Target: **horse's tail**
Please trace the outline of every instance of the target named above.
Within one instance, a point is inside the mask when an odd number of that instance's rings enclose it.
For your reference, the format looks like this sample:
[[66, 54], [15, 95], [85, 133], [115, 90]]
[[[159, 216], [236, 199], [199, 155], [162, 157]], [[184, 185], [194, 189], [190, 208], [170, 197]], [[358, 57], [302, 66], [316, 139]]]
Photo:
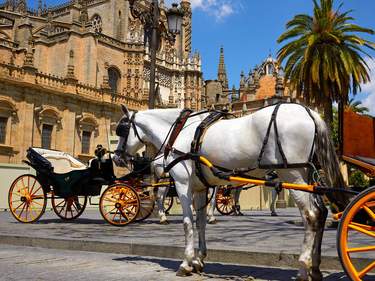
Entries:
[[[337, 188], [341, 188], [345, 189], [346, 185], [340, 170], [339, 160], [338, 160], [333, 143], [330, 137], [328, 129], [326, 124], [318, 114], [314, 114], [315, 124], [316, 124], [317, 134], [315, 140], [315, 153], [320, 165], [323, 170], [325, 174], [325, 178], [326, 184], [330, 187]], [[336, 206], [339, 211], [343, 211], [350, 201], [349, 197], [346, 193], [340, 192], [332, 192], [327, 194], [328, 199]]]

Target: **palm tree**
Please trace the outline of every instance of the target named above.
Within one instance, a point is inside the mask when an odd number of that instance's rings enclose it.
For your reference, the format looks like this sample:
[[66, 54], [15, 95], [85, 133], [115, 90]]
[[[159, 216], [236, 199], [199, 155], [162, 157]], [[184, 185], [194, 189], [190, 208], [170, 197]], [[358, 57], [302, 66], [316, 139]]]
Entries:
[[361, 101], [355, 101], [354, 98], [349, 99], [348, 108], [354, 112], [361, 114], [366, 114], [370, 111], [369, 110], [367, 107], [363, 106], [362, 105], [361, 107], [362, 103]]
[[364, 49], [364, 47], [374, 50], [375, 44], [360, 37], [358, 33], [375, 34], [372, 29], [364, 28], [352, 23], [354, 18], [350, 16], [351, 11], [340, 12], [341, 4], [336, 11], [333, 6], [334, 0], [318, 0], [313, 0], [314, 5], [313, 16], [302, 14], [297, 15], [285, 25], [287, 29], [278, 39], [278, 43], [288, 41], [278, 52], [278, 59], [281, 64], [285, 59], [285, 80], [291, 90], [296, 91], [297, 97], [302, 97], [307, 104], [313, 104], [324, 107], [324, 118], [327, 124], [331, 126], [332, 122], [332, 101], [341, 102], [347, 104], [349, 92], [355, 94], [361, 90], [360, 84], [370, 82], [369, 68], [362, 55], [371, 56]]

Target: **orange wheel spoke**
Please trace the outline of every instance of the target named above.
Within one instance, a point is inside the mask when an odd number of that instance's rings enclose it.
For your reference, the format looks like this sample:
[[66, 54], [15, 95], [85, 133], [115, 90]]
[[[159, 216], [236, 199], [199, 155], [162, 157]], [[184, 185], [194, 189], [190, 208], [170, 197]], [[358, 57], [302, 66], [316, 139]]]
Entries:
[[32, 193], [32, 192], [37, 181], [34, 179], [34, 183], [33, 183], [32, 187], [29, 192], [30, 192], [31, 195]]
[[370, 208], [365, 205], [366, 206], [363, 206], [364, 209], [374, 222], [375, 220], [375, 214]]
[[375, 246], [366, 246], [366, 247], [350, 248], [347, 249], [348, 254], [349, 253], [362, 252], [375, 251]]
[[127, 212], [122, 212], [122, 213], [128, 221], [130, 220], [129, 217], [126, 213]]
[[118, 211], [117, 209], [112, 218], [112, 222], [113, 220], [114, 222], [116, 215], [117, 217]]
[[112, 202], [113, 203], [117, 203], [117, 200], [106, 197], [107, 198], [103, 198], [103, 201]]
[[373, 269], [375, 268], [375, 261], [374, 261], [365, 268], [358, 274], [361, 279], [364, 276]]
[[362, 228], [368, 231], [375, 231], [375, 226], [366, 225], [354, 222], [351, 223], [351, 224], [358, 227]]
[[31, 204], [36, 204], [43, 207], [43, 204], [40, 203], [36, 201], [32, 201]]
[[116, 207], [114, 207], [114, 208], [107, 212], [105, 215], [106, 216], [109, 214], [113, 212], [114, 209], [115, 211]]
[[37, 190], [38, 192], [41, 188], [41, 185], [39, 188], [35, 190], [33, 194], [30, 195], [33, 196], [37, 193]]
[[24, 204], [27, 204], [24, 202], [23, 201], [20, 205], [13, 209], [13, 213], [14, 212], [18, 209]]
[[375, 207], [375, 201], [369, 201], [368, 203], [367, 201], [365, 205], [370, 208]]
[[355, 225], [352, 223], [350, 225], [349, 223], [349, 228], [350, 228], [357, 231], [372, 237], [375, 238], [375, 233], [371, 232], [367, 230], [362, 227]]
[[26, 203], [25, 203], [19, 215], [21, 217], [22, 214], [24, 210], [27, 205]]

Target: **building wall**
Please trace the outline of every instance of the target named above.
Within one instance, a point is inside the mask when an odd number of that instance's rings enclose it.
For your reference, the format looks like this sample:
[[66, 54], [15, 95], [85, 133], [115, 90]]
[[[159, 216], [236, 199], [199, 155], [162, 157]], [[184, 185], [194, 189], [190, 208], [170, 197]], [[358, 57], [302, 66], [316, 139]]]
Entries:
[[[19, 10], [15, 7], [0, 8], [0, 21], [9, 24], [0, 26], [0, 114], [8, 118], [6, 129], [6, 142], [0, 145], [0, 162], [11, 163], [20, 163], [28, 146], [41, 146], [41, 136], [43, 124], [53, 125], [51, 148], [68, 152], [86, 161], [93, 152], [97, 143], [106, 144], [113, 135], [114, 126], [121, 116], [120, 104], [124, 104], [133, 110], [141, 110], [147, 107], [148, 94], [150, 50], [143, 43], [143, 24], [131, 16], [127, 1], [103, 0], [90, 1], [70, 2], [45, 10], [38, 14]], [[202, 87], [201, 61], [198, 54], [191, 55], [191, 14], [185, 14], [183, 32], [177, 38], [175, 46], [162, 37], [162, 46], [157, 55], [157, 79], [160, 83], [161, 107], [192, 107], [199, 110]], [[82, 155], [82, 130], [92, 130], [90, 155]], [[120, 76], [116, 91], [110, 88], [108, 69], [116, 69]], [[92, 19], [94, 15], [100, 15], [102, 22], [102, 29], [98, 32], [94, 30]], [[145, 10], [149, 5], [149, 1], [141, 1], [139, 7]], [[190, 5], [185, 0], [181, 8], [191, 12]], [[163, 11], [161, 20], [166, 24], [166, 19]], [[88, 17], [84, 18], [86, 12]]]

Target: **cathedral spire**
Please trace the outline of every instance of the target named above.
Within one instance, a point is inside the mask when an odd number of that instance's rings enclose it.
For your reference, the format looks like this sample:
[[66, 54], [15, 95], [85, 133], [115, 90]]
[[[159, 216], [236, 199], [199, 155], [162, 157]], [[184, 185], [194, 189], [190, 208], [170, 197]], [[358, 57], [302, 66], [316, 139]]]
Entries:
[[220, 57], [218, 71], [218, 81], [221, 82], [223, 89], [226, 90], [228, 89], [228, 82], [226, 70], [224, 59], [224, 49], [222, 46], [220, 49]]

